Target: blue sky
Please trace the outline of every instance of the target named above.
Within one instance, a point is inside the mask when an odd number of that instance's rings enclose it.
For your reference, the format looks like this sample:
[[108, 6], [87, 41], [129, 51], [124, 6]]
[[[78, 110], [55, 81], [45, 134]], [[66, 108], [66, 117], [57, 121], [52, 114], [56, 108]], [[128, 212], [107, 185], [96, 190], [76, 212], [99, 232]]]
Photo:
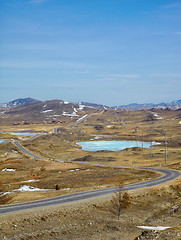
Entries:
[[19, 98], [30, 97], [42, 100], [61, 99], [73, 102], [85, 101], [104, 104], [112, 106], [133, 103], [145, 103], [149, 102], [158, 103], [163, 101], [167, 102], [181, 98], [181, 1], [167, 0], [83, 0], [0, 0], [0, 99], [1, 103]]

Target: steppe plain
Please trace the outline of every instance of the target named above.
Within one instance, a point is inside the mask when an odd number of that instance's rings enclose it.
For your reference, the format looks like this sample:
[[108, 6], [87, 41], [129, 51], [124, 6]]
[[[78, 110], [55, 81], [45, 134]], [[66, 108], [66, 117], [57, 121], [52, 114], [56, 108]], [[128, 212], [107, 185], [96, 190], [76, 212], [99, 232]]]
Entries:
[[[133, 166], [140, 166], [175, 169], [180, 171], [181, 151], [181, 110], [172, 110], [168, 109], [162, 110], [157, 109], [138, 111], [98, 110], [91, 109], [86, 112], [82, 112], [80, 116], [89, 115], [84, 121], [78, 122], [76, 117], [64, 117], [62, 123], [49, 123], [40, 120], [32, 122], [27, 126], [23, 125], [13, 125], [12, 117], [1, 123], [1, 138], [10, 139], [19, 139], [24, 147], [43, 159], [38, 160], [25, 155], [12, 142], [0, 144], [0, 170], [7, 169], [17, 169], [12, 172], [0, 171], [1, 185], [4, 192], [10, 192], [0, 204], [12, 204], [89, 190], [122, 185], [148, 180], [160, 176], [158, 172], [134, 169]], [[126, 207], [121, 209], [121, 219], [117, 219], [117, 211], [114, 206], [113, 196], [107, 196], [80, 202], [8, 214], [0, 215], [0, 239], [7, 239], [181, 239], [181, 191], [180, 178], [171, 182], [155, 187], [132, 191], [128, 192], [131, 203]], [[82, 151], [77, 142], [90, 140], [122, 140], [145, 141], [155, 141], [161, 143], [151, 149], [133, 148], [120, 151], [106, 151], [90, 152]], [[25, 140], [28, 136], [13, 136], [6, 132], [13, 132], [28, 131], [25, 129], [33, 129], [36, 133], [43, 133], [32, 140]], [[136, 226], [160, 226], [171, 227], [163, 231], [145, 230], [136, 227]], [[44, 191], [12, 191], [25, 185], [29, 185], [36, 188], [45, 189]], [[96, 166], [85, 163], [78, 163], [78, 161], [111, 165], [129, 166], [133, 168], [121, 168]], [[166, 158], [165, 160], [165, 132], [166, 134]], [[23, 181], [38, 180], [33, 182], [24, 183]], [[57, 133], [53, 133], [55, 128], [57, 129]]]

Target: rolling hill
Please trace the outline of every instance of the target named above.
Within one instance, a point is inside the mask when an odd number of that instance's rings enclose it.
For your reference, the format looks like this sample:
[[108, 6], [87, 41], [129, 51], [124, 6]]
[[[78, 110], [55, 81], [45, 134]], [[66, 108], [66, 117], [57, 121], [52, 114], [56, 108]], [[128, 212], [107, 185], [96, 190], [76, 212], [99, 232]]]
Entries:
[[174, 101], [170, 103], [166, 103], [154, 104], [151, 103], [147, 104], [139, 104], [135, 103], [127, 105], [117, 106], [111, 107], [99, 104], [85, 102], [79, 103], [70, 103], [66, 101], [60, 100], [40, 101], [30, 98], [26, 98], [24, 99], [17, 99], [8, 103], [2, 104], [0, 106], [0, 124], [25, 124], [37, 122], [46, 122], [50, 123], [63, 122], [75, 122], [79, 118], [86, 114], [88, 114], [99, 111], [100, 109], [111, 110], [121, 110], [125, 111], [126, 110], [131, 111], [146, 110], [150, 110], [154, 111], [163, 109], [164, 110], [177, 110], [181, 109], [181, 100]]
[[7, 108], [2, 111], [1, 114], [0, 123], [6, 123], [10, 122], [23, 123], [46, 122], [58, 122], [67, 121], [71, 122], [71, 120], [75, 120], [79, 118], [88, 113], [94, 112], [98, 110], [96, 109], [87, 107], [81, 104], [70, 103], [66, 101], [60, 100], [53, 100], [49, 101], [34, 101], [28, 104], [23, 105], [11, 108]]
[[29, 104], [33, 102], [35, 102], [39, 101], [32, 98], [19, 98], [21, 99], [16, 99], [7, 103], [0, 104], [0, 109], [9, 109], [19, 106], [21, 106]]

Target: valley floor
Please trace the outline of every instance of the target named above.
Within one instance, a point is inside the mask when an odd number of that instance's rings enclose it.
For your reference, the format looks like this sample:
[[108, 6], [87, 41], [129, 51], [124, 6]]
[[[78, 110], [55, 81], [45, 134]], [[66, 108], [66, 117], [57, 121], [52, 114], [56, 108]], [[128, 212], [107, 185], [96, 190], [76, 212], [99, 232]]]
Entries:
[[[157, 113], [150, 111], [142, 111], [134, 112], [109, 110], [98, 112], [79, 124], [74, 124], [61, 126], [39, 123], [35, 123], [27, 127], [37, 132], [45, 133], [30, 141], [21, 141], [22, 145], [30, 151], [43, 159], [31, 158], [23, 153], [12, 143], [0, 144], [0, 191], [11, 193], [0, 204], [12, 204], [36, 200], [71, 193], [106, 187], [116, 186], [149, 180], [160, 176], [157, 172], [136, 169], [132, 166], [166, 168], [181, 171], [181, 138], [180, 111], [163, 111], [159, 109]], [[120, 220], [118, 220], [118, 210], [114, 204], [114, 197], [110, 195], [100, 198], [69, 204], [26, 211], [22, 211], [15, 213], [0, 215], [0, 240], [24, 240], [35, 239], [46, 240], [59, 239], [63, 240], [74, 239], [116, 240], [121, 239], [129, 240], [148, 239], [181, 239], [181, 179], [179, 178], [171, 182], [155, 187], [128, 192], [131, 203], [121, 210]], [[107, 151], [90, 152], [81, 150], [76, 142], [92, 140], [133, 140], [156, 141], [162, 143], [150, 149], [133, 148], [115, 152]], [[24, 126], [4, 125], [0, 129], [5, 132], [1, 134], [1, 138], [11, 139], [12, 135], [7, 132], [24, 130]], [[110, 165], [122, 165], [132, 167], [128, 169], [122, 169], [81, 164], [77, 161]], [[165, 227], [171, 227], [165, 230], [146, 230], [138, 228], [138, 226]], [[25, 189], [25, 185], [45, 191], [22, 192], [17, 189]], [[22, 136], [13, 136], [14, 140], [21, 140]], [[55, 135], [52, 130], [59, 126]], [[167, 137], [165, 149], [165, 136]], [[167, 157], [165, 163], [165, 152]]]

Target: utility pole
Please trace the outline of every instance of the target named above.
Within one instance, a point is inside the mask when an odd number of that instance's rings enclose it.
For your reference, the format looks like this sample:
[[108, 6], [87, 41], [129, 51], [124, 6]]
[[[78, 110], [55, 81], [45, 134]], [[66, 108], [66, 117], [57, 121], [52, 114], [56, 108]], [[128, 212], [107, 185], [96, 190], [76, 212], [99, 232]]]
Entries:
[[151, 135], [151, 158], [152, 156], [152, 133]]
[[128, 127], [126, 122], [127, 135], [128, 138]]
[[136, 140], [138, 143], [138, 126], [136, 126]]
[[143, 151], [143, 131], [142, 133], [142, 153]]
[[128, 136], [128, 129], [126, 119], [125, 121], [126, 132], [127, 138]]
[[166, 143], [167, 145], [166, 138], [166, 131], [165, 133], [165, 165], [167, 162], [167, 152]]

